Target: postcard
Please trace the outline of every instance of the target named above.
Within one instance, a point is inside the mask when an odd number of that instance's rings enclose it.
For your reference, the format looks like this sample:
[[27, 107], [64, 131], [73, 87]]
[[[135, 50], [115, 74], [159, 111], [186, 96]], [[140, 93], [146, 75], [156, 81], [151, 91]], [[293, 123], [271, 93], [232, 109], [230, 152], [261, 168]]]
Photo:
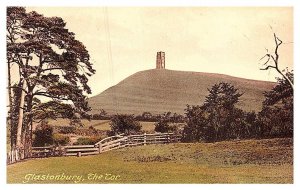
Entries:
[[246, 6], [242, 7], [232, 6], [192, 6], [122, 7], [106, 6], [78, 7], [6, 6], [6, 92], [7, 96], [6, 121], [6, 160], [7, 184], [294, 184], [294, 40], [293, 7], [283, 6]]

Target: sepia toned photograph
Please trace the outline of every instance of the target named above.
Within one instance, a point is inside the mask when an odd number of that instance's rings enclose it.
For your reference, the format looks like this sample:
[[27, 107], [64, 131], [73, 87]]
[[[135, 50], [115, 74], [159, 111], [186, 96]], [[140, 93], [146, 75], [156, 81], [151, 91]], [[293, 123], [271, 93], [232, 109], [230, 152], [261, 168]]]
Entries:
[[181, 7], [42, 7], [6, 6], [6, 13], [6, 93], [6, 166], [7, 184], [294, 184], [294, 8], [289, 6], [265, 7], [205, 7], [199, 6]]

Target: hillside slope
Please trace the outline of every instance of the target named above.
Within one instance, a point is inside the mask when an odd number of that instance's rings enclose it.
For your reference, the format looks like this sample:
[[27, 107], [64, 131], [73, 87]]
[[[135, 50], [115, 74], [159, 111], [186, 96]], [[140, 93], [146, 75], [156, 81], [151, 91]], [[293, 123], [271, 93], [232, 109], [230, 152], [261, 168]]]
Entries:
[[261, 108], [261, 104], [263, 100], [263, 92], [271, 89], [275, 83], [269, 82], [252, 80], [239, 78], [226, 75], [218, 74], [195, 72], [177, 71], [152, 69], [154, 70], [149, 70], [138, 72], [128, 77], [116, 85], [109, 88], [100, 94], [90, 98], [89, 103], [92, 108], [92, 113], [99, 113], [100, 108], [109, 113], [141, 114], [146, 111], [156, 114], [163, 113], [169, 111], [183, 114], [187, 104], [193, 105], [202, 104], [205, 98], [208, 94], [208, 88], [221, 81], [228, 82], [240, 89], [244, 94], [237, 106], [248, 111], [252, 110], [257, 111]]

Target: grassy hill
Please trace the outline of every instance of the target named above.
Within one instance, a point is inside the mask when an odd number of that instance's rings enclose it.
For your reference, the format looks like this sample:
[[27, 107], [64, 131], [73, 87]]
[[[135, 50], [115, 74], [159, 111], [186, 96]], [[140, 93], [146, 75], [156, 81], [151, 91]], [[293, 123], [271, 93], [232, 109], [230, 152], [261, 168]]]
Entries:
[[213, 85], [222, 81], [230, 83], [239, 88], [244, 94], [237, 106], [248, 111], [260, 111], [263, 98], [263, 92], [271, 89], [275, 83], [262, 81], [244, 79], [221, 74], [217, 74], [196, 72], [176, 71], [161, 69], [154, 69], [135, 73], [122, 81], [116, 85], [109, 88], [100, 94], [90, 98], [89, 103], [93, 110], [92, 113], [99, 113], [99, 109], [103, 109], [109, 113], [120, 113], [141, 114], [146, 111], [156, 114], [163, 113], [169, 111], [183, 114], [187, 104], [193, 105], [202, 104], [208, 93], [207, 89]]
[[[227, 141], [215, 143], [185, 143], [141, 146], [110, 151], [95, 156], [73, 157], [56, 157], [30, 160], [7, 166], [7, 182], [10, 183], [107, 183], [293, 183], [293, 139], [284, 139], [247, 140], [241, 141]], [[55, 175], [62, 175], [62, 174], [70, 176], [82, 176], [81, 178], [59, 179], [55, 179]], [[110, 175], [119, 176], [118, 178], [105, 178], [106, 174]], [[34, 174], [37, 178], [27, 178], [30, 174]], [[102, 178], [92, 178], [97, 176], [105, 175]], [[45, 179], [40, 178], [45, 174]]]

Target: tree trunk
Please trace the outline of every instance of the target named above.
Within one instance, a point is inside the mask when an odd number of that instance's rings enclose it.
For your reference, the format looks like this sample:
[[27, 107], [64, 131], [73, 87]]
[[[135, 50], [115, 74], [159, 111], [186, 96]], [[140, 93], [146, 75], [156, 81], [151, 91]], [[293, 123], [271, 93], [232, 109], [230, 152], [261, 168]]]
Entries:
[[8, 63], [8, 97], [9, 95], [8, 99], [9, 103], [8, 118], [8, 124], [10, 127], [10, 139], [11, 151], [14, 147], [16, 142], [15, 143], [15, 138], [14, 138], [15, 136], [13, 128], [14, 128], [13, 124], [12, 113], [12, 98], [11, 87], [10, 89], [11, 85], [11, 75], [10, 71], [11, 69], [9, 61]]
[[25, 134], [24, 143], [25, 157], [30, 157], [31, 153], [32, 141], [32, 133], [33, 117], [31, 112], [33, 101], [32, 91], [29, 87], [27, 96], [28, 96], [27, 100], [27, 104], [26, 115], [27, 116], [26, 123], [24, 123], [25, 128], [24, 132]]
[[21, 148], [23, 147], [22, 138], [23, 119], [25, 100], [25, 93], [24, 88], [25, 90], [26, 83], [24, 82], [27, 82], [23, 79], [22, 89], [21, 93], [19, 111], [18, 124], [17, 128], [16, 145], [17, 148]]

